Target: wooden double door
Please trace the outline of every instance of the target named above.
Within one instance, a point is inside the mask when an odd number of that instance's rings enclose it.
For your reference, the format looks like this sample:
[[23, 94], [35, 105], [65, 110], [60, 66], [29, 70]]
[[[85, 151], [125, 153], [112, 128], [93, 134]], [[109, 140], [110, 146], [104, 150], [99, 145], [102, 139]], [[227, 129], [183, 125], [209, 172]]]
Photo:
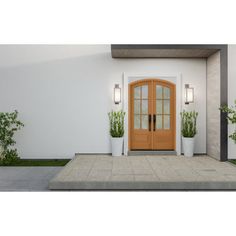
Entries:
[[175, 150], [175, 125], [176, 121], [175, 96], [175, 84], [166, 81], [155, 79], [147, 79], [135, 82], [134, 82], [129, 85], [129, 150]]

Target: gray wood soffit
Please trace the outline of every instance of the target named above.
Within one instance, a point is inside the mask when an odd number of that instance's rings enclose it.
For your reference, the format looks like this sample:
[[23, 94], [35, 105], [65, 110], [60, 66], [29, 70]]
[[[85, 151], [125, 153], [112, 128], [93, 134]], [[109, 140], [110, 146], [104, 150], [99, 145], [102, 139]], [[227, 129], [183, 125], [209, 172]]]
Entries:
[[205, 45], [207, 44], [201, 45], [166, 45], [156, 44], [158, 45], [149, 44], [151, 45], [145, 44], [147, 45], [141, 44], [142, 45], [132, 44], [127, 45], [122, 44], [118, 45], [119, 44], [115, 44], [111, 45], [111, 53], [113, 58], [206, 58], [213, 54], [217, 51], [222, 49], [225, 45]]

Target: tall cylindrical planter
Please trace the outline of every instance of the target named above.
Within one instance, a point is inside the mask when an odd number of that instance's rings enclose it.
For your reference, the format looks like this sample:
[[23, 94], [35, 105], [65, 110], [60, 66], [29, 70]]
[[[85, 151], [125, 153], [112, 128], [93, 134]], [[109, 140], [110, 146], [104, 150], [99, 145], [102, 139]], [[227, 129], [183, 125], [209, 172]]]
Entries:
[[123, 146], [123, 137], [111, 137], [112, 154], [113, 158], [114, 157], [122, 156]]
[[189, 157], [193, 157], [194, 153], [194, 142], [195, 138], [193, 136], [192, 138], [186, 137], [182, 137], [183, 146], [184, 156]]

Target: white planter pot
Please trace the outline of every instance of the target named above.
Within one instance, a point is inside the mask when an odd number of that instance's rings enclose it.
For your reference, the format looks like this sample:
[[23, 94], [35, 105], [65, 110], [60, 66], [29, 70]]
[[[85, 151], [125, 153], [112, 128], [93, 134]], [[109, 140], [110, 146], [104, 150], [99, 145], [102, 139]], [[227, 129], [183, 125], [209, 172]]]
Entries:
[[122, 156], [123, 146], [123, 142], [124, 138], [123, 137], [117, 138], [115, 138], [111, 137], [112, 152], [112, 156], [116, 157], [118, 156]]
[[194, 142], [195, 138], [194, 137], [192, 138], [182, 137], [183, 146], [184, 156], [189, 157], [193, 157], [194, 151]]

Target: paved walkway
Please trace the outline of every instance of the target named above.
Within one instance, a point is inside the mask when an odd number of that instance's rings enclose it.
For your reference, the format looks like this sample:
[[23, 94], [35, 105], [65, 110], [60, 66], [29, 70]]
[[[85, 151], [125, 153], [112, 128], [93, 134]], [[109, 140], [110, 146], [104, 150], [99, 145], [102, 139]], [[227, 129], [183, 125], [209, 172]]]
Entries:
[[0, 191], [49, 191], [48, 186], [49, 180], [53, 178], [61, 169], [62, 171], [62, 167], [0, 167]]
[[54, 189], [74, 190], [78, 189], [82, 190], [95, 189], [105, 190], [114, 189], [169, 189], [236, 189], [236, 166], [233, 165], [227, 162], [219, 162], [207, 156], [196, 156], [192, 158], [188, 158], [181, 156], [139, 156], [117, 157], [94, 155], [79, 155], [74, 158], [63, 170], [50, 181], [49, 188]]

